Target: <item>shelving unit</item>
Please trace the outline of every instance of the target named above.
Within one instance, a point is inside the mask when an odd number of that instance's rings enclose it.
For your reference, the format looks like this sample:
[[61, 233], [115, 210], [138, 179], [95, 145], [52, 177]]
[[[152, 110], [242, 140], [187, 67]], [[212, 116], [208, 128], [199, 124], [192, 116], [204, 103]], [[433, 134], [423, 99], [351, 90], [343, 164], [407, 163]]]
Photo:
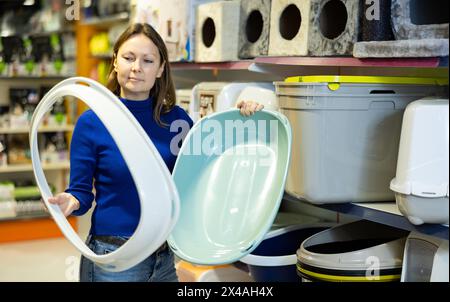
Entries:
[[170, 63], [172, 70], [212, 70], [216, 69], [223, 70], [248, 70], [253, 63], [254, 65], [254, 60], [243, 60], [241, 61], [220, 62], [214, 63], [205, 63], [183, 62], [174, 62]]
[[23, 221], [35, 219], [46, 218], [50, 218], [50, 215], [47, 213], [41, 213], [37, 214], [38, 213], [31, 215], [22, 215], [14, 217], [2, 218], [0, 218], [0, 222], [15, 221]]
[[[10, 219], [0, 220], [0, 243], [5, 242], [10, 242], [26, 240], [40, 239], [49, 238], [62, 237], [63, 235], [54, 221], [47, 216], [36, 215], [36, 216], [21, 217]], [[75, 231], [78, 229], [76, 217], [67, 217], [70, 224]]]
[[[448, 77], [448, 58], [387, 58], [361, 59], [350, 57], [259, 57], [249, 60], [243, 60], [227, 62], [198, 63], [194, 62], [170, 62], [171, 68], [177, 88], [189, 88], [201, 81], [279, 81], [289, 76], [304, 75], [322, 75], [326, 74], [345, 75], [370, 75], [432, 77]], [[396, 210], [395, 202], [378, 204], [370, 203], [362, 204], [350, 203], [335, 205], [316, 205], [316, 209], [326, 210], [358, 218], [370, 220], [407, 230], [416, 231], [448, 240], [448, 227], [439, 225], [414, 226]], [[111, 21], [118, 16], [101, 21], [97, 19], [79, 23], [78, 40], [78, 75], [89, 76], [89, 68], [101, 60], [110, 60], [112, 55], [91, 56], [88, 51], [87, 38], [97, 32], [106, 29], [112, 25]], [[286, 194], [285, 199], [295, 202], [306, 203]], [[125, 16], [121, 20], [122, 22], [127, 20]]]
[[[73, 125], [63, 125], [61, 126], [43, 126], [39, 128], [38, 132], [44, 133], [49, 132], [71, 132], [75, 129]], [[27, 133], [29, 132], [29, 128], [10, 128], [0, 127], [0, 134], [16, 134]]]
[[171, 67], [175, 80], [183, 86], [186, 82], [188, 86], [197, 81], [227, 81], [231, 80], [242, 81], [281, 81], [285, 78], [290, 76], [313, 75], [360, 75], [375, 76], [379, 75], [392, 76], [437, 77], [448, 77], [448, 58], [442, 58], [385, 59], [360, 59], [349, 57], [258, 57], [251, 60], [246, 60], [226, 62], [205, 63], [183, 62], [172, 62]]
[[[418, 226], [411, 224], [406, 217], [403, 216], [399, 211], [394, 200], [393, 202], [365, 203], [351, 203], [353, 202], [338, 204], [317, 205], [309, 203], [307, 204], [323, 209], [328, 210], [362, 219], [368, 220], [398, 228], [410, 231], [413, 231], [429, 235], [448, 240], [449, 238], [449, 229], [447, 225], [431, 224], [426, 224]], [[293, 202], [308, 203], [298, 199], [286, 193], [283, 199]]]
[[123, 12], [125, 13], [121, 13], [107, 17], [103, 17], [101, 18], [97, 17], [87, 18], [83, 20], [80, 24], [80, 25], [85, 26], [94, 26], [101, 29], [107, 29], [112, 26], [115, 25], [120, 22], [126, 22], [128, 21], [130, 16], [129, 13]]
[[38, 76], [13, 76], [15, 77], [0, 76], [0, 80], [62, 80], [66, 79], [69, 75], [64, 75], [66, 76], [60, 75], [56, 76], [46, 76], [42, 77]]
[[378, 59], [361, 59], [350, 57], [298, 57], [294, 56], [290, 57], [257, 57], [250, 60], [246, 60], [223, 62], [204, 63], [186, 62], [171, 62], [172, 69], [177, 70], [187, 69], [192, 70], [204, 69], [243, 70], [249, 69], [253, 64], [262, 65], [293, 66], [340, 67], [377, 67], [400, 68], [429, 68], [448, 67], [448, 61], [443, 58], [410, 58], [400, 59], [394, 58]]
[[260, 57], [253, 59], [256, 64], [284, 65], [293, 66], [291, 65], [310, 66], [321, 66], [344, 67], [382, 67], [397, 68], [401, 67], [412, 68], [432, 68], [448, 66], [448, 60], [446, 64], [444, 59], [432, 57], [433, 58], [384, 58], [362, 59], [351, 57]]
[[[218, 73], [230, 71], [239, 72], [253, 72], [257, 74], [266, 74], [269, 80], [276, 78], [282, 79], [287, 76], [310, 74], [354, 74], [364, 75], [374, 73], [380, 75], [403, 76], [448, 77], [448, 58], [374, 59], [360, 59], [349, 57], [258, 57], [252, 60], [230, 62], [206, 63], [178, 62], [170, 64], [175, 75], [190, 71], [196, 72], [208, 70]], [[314, 205], [296, 198], [286, 193], [284, 199], [293, 202], [307, 204], [313, 206], [317, 209], [327, 210], [354, 218], [364, 219], [410, 231], [414, 231], [448, 240], [449, 236], [448, 226], [428, 224], [417, 226], [412, 224], [398, 211], [395, 201], [379, 203], [351, 203], [324, 205]]]
[[[56, 225], [47, 213], [42, 213], [38, 211], [31, 214], [23, 214], [29, 212], [23, 212], [19, 211], [17, 217], [4, 218], [0, 218], [0, 242], [6, 242], [24, 240], [59, 237], [63, 236]], [[65, 74], [69, 71], [64, 71], [58, 75], [38, 76], [30, 76], [24, 75], [12, 76], [0, 76], [0, 100], [3, 105], [9, 105], [9, 99], [8, 91], [10, 87], [19, 88], [26, 88], [30, 87], [38, 89], [43, 86], [50, 87], [63, 80], [76, 74]], [[68, 179], [68, 174], [70, 167], [69, 161], [52, 163], [43, 163], [42, 167], [50, 184], [54, 185], [58, 191], [64, 190]], [[15, 181], [25, 182], [34, 180], [33, 172], [33, 168], [31, 164], [11, 164], [0, 166], [0, 181]], [[70, 140], [74, 127], [71, 123], [66, 125], [46, 125], [40, 127], [39, 133], [64, 132], [68, 144], [70, 144]], [[0, 127], [0, 135], [10, 136], [21, 135], [27, 140], [25, 135], [29, 133], [29, 127], [14, 128], [8, 127]], [[32, 32], [27, 36], [47, 36], [53, 33], [74, 33], [74, 26], [70, 26], [58, 31], [38, 33]], [[77, 229], [77, 222], [76, 218], [70, 218], [70, 223]], [[73, 54], [64, 57], [68, 61], [76, 60]], [[75, 122], [68, 117], [67, 123]], [[65, 109], [70, 109], [67, 105]]]
[[[32, 172], [33, 168], [31, 164], [23, 164], [19, 165], [7, 165], [9, 166], [0, 167], [0, 173], [5, 173], [26, 172]], [[42, 164], [42, 168], [45, 170], [66, 170], [70, 169], [70, 162], [64, 162], [60, 163]]]

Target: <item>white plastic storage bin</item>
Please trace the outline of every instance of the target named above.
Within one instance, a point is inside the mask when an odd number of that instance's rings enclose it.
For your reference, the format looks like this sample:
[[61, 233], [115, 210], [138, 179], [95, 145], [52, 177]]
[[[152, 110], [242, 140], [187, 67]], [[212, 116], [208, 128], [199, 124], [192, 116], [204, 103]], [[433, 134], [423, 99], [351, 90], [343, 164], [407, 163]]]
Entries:
[[407, 239], [405, 246], [401, 279], [402, 282], [449, 282], [449, 247], [448, 240], [445, 240], [413, 232], [411, 232]]
[[234, 107], [239, 99], [241, 93], [253, 87], [253, 91], [244, 94], [245, 100], [249, 100], [251, 95], [255, 97], [254, 101], [260, 102], [264, 104], [267, 99], [271, 105], [275, 89], [272, 83], [266, 82], [241, 83], [219, 82], [202, 82], [193, 87], [191, 105], [189, 109], [191, 116], [195, 122], [211, 113], [224, 111]]
[[297, 252], [297, 270], [303, 281], [359, 282], [383, 281], [381, 282], [400, 281], [402, 268], [404, 246], [409, 232], [370, 221], [362, 220], [334, 227], [316, 234], [304, 240]]
[[423, 98], [408, 105], [404, 113], [398, 158], [396, 177], [391, 182], [390, 188], [394, 191], [399, 210], [412, 223], [418, 225], [425, 223], [449, 223], [449, 103], [448, 99]]
[[316, 204], [351, 202], [369, 202], [394, 200], [394, 194], [389, 188], [389, 184], [395, 174], [400, 136], [402, 116], [405, 108], [411, 102], [429, 95], [439, 95], [447, 93], [445, 87], [436, 84], [445, 84], [439, 80], [415, 78], [385, 77], [310, 76], [289, 78], [284, 82], [275, 83], [280, 110], [289, 120], [292, 126], [293, 134], [292, 159], [285, 190], [296, 197]]

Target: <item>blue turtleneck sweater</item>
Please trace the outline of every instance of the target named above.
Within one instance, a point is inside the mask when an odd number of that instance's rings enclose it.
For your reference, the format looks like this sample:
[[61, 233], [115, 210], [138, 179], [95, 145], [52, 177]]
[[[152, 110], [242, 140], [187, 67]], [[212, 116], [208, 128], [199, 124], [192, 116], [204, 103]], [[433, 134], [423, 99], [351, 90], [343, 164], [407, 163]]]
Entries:
[[[66, 191], [76, 197], [80, 203], [80, 209], [72, 213], [78, 216], [85, 214], [90, 208], [95, 197], [96, 204], [92, 217], [91, 234], [102, 235], [131, 236], [138, 224], [140, 217], [140, 204], [138, 194], [130, 173], [126, 164], [110, 133], [92, 110], [88, 110], [79, 117], [73, 133], [70, 152], [70, 182], [69, 187]], [[159, 126], [153, 118], [153, 98], [142, 101], [121, 100], [139, 122], [159, 152], [171, 172], [176, 160], [176, 155], [170, 151], [170, 142], [175, 136], [180, 137], [181, 127], [174, 130], [178, 132], [170, 132], [171, 123], [176, 120], [182, 120], [187, 122], [191, 128], [194, 123], [182, 108], [176, 106], [168, 114], [161, 114], [161, 120], [169, 126], [165, 128]], [[95, 196], [92, 191], [93, 185], [95, 189]], [[183, 136], [187, 134], [185, 130]]]

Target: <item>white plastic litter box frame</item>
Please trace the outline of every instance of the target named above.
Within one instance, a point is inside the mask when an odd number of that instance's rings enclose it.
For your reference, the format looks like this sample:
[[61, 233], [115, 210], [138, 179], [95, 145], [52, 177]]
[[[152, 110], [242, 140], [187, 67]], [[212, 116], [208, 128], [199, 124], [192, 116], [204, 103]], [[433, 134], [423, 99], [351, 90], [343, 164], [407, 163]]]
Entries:
[[[297, 261], [297, 256], [294, 251], [294, 254], [279, 256], [264, 256], [254, 255], [250, 253], [239, 260], [245, 264], [257, 266], [272, 267], [292, 265], [296, 265]], [[305, 224], [297, 225], [292, 225], [282, 228], [269, 231], [263, 239], [264, 240], [270, 239], [289, 232], [303, 229], [314, 228], [329, 228], [337, 226], [337, 223], [331, 222], [318, 222], [314, 223]], [[300, 246], [302, 242], [298, 242], [299, 246]]]
[[[32, 164], [35, 178], [45, 204], [53, 218], [67, 239], [87, 258], [106, 270], [116, 272], [130, 268], [144, 260], [160, 247], [166, 240], [174, 226], [179, 216], [180, 202], [177, 190], [169, 172], [157, 150], [138, 122], [121, 101], [110, 91], [100, 84], [90, 79], [82, 77], [74, 77], [65, 80], [54, 86], [43, 98], [35, 110], [31, 121], [30, 140]], [[129, 169], [135, 184], [140, 200], [141, 214], [139, 223], [134, 233], [125, 244], [118, 249], [106, 255], [97, 255], [87, 247], [70, 225], [58, 205], [49, 204], [48, 199], [52, 194], [47, 182], [41, 165], [37, 139], [38, 127], [44, 116], [58, 99], [65, 96], [73, 96], [81, 100], [89, 106], [101, 120], [115, 141]]]

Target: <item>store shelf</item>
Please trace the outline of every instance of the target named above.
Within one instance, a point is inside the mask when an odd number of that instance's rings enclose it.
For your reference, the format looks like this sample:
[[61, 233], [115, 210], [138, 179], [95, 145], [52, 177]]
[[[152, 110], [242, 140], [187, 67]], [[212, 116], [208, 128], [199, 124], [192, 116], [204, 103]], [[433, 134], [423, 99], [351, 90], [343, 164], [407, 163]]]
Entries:
[[[333, 204], [319, 205], [308, 203], [310, 205], [344, 214], [349, 215], [383, 224], [410, 231], [413, 231], [429, 235], [448, 240], [449, 238], [449, 229], [447, 225], [433, 224], [426, 224], [418, 226], [411, 224], [398, 210], [395, 202], [382, 202], [378, 203], [351, 203]], [[293, 202], [305, 202], [294, 197], [286, 193], [283, 199]]]
[[387, 67], [391, 68], [400, 67], [421, 68], [425, 68], [448, 67], [448, 60], [434, 57], [432, 58], [384, 58], [362, 59], [351, 57], [258, 57], [253, 60], [257, 64], [283, 65], [300, 66], [318, 66], [322, 67], [326, 66], [333, 67]]
[[244, 60], [240, 61], [223, 62], [207, 63], [183, 62], [174, 62], [170, 63], [172, 69], [175, 70], [212, 70], [216, 69], [225, 70], [247, 70], [255, 62], [252, 60]]
[[0, 218], [0, 222], [12, 221], [29, 220], [43, 218], [49, 218], [50, 216], [49, 214], [45, 212], [40, 212], [42, 213], [29, 214], [25, 215], [21, 215], [13, 217], [10, 217]]
[[45, 79], [54, 80], [62, 80], [70, 77], [77, 76], [75, 75], [57, 75], [55, 76], [41, 76], [43, 77], [37, 76], [0, 76], [0, 80], [47, 80]]
[[46, 31], [38, 32], [31, 32], [27, 35], [31, 36], [36, 37], [44, 36], [48, 36], [54, 34], [61, 34], [74, 33], [75, 31], [75, 27], [73, 26], [68, 26], [70, 27], [66, 27], [59, 30]]
[[254, 68], [253, 64], [260, 65], [298, 66], [337, 67], [382, 67], [425, 68], [448, 67], [448, 59], [444, 58], [401, 58], [369, 59], [361, 59], [350, 57], [258, 57], [252, 60], [247, 60], [224, 62], [207, 63], [187, 62], [171, 62], [172, 69], [177, 70], [198, 70], [207, 69], [246, 70]]
[[[28, 172], [33, 171], [32, 165], [30, 164], [21, 164], [19, 165], [9, 165], [2, 167], [0, 167], [0, 173], [5, 173], [24, 172]], [[70, 162], [61, 162], [63, 163], [42, 164], [43, 171], [44, 170], [66, 170], [70, 169]]]
[[[70, 132], [74, 130], [74, 126], [72, 125], [65, 125], [61, 126], [44, 126], [39, 128], [38, 132]], [[0, 127], [0, 134], [18, 134], [29, 133], [30, 129], [28, 127], [20, 128], [5, 128]]]
[[112, 54], [93, 54], [92, 57], [97, 59], [104, 60], [111, 60], [112, 58]]
[[[17, 218], [5, 221], [0, 220], [0, 243], [13, 242], [28, 240], [51, 238], [60, 238], [65, 237], [53, 219], [49, 215], [41, 217], [33, 216], [30, 215], [29, 217]], [[67, 219], [75, 232], [78, 231], [77, 217], [73, 216], [69, 216]]]
[[106, 29], [110, 28], [112, 26], [116, 25], [121, 22], [125, 22], [129, 21], [129, 13], [125, 12], [106, 17], [97, 17], [87, 18], [80, 23], [82, 25], [94, 26], [98, 27], [102, 27]]

